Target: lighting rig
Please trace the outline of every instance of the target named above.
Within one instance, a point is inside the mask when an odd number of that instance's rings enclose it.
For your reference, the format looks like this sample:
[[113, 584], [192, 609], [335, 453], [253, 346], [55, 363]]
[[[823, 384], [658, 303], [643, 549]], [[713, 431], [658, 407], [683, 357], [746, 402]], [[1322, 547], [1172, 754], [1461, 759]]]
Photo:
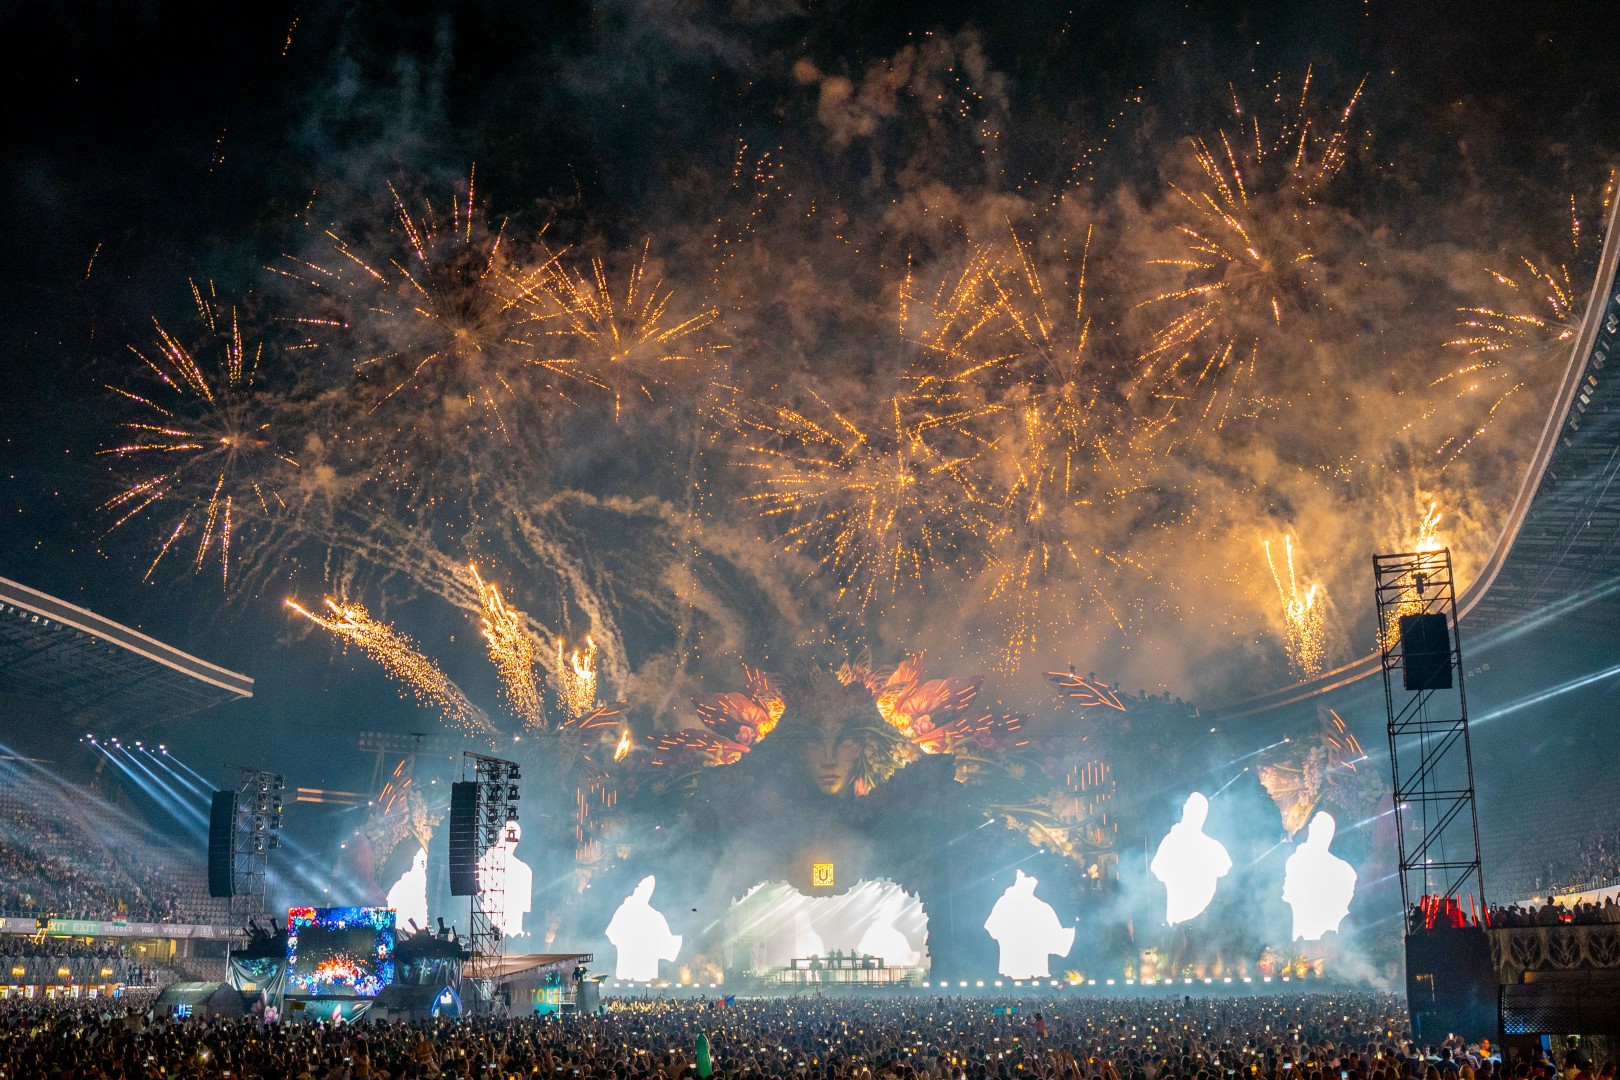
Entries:
[[490, 858], [490, 853], [506, 843], [516, 843], [521, 770], [517, 762], [464, 751], [463, 778], [476, 784], [474, 815], [476, 848], [472, 856], [477, 870], [477, 888], [471, 898], [470, 939], [470, 970], [475, 989], [474, 1001], [477, 1011], [492, 1010], [506, 954], [505, 937], [500, 925], [506, 911], [504, 858]]

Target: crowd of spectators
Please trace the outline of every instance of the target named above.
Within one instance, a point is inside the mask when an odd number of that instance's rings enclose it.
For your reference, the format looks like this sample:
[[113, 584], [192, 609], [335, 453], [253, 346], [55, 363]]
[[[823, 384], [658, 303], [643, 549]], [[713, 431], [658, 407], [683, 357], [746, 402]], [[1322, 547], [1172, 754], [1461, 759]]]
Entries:
[[1590, 890], [1620, 883], [1620, 827], [1599, 829], [1586, 835], [1579, 843], [1560, 855], [1543, 862], [1534, 872], [1520, 873], [1508, 890], [1520, 896], [1541, 896], [1551, 893], [1565, 893]]
[[[1405, 1039], [1403, 1004], [1391, 994], [1326, 993], [1293, 997], [1195, 998], [1047, 998], [1019, 1003], [1007, 998], [788, 998], [733, 1002], [655, 999], [610, 1001], [597, 1015], [563, 1018], [357, 1024], [265, 1023], [264, 1019], [157, 1021], [117, 1002], [90, 1002], [76, 1006], [0, 1002], [0, 1068], [6, 1075], [61, 1080], [230, 1077], [239, 1080], [397, 1080], [418, 1077], [463, 1080], [541, 1076], [570, 1080], [682, 1080], [710, 1075], [733, 1080], [1350, 1080], [1542, 1080], [1550, 1066], [1540, 1062], [1498, 1060], [1487, 1041], [1418, 1048]], [[1614, 1072], [1571, 1061], [1581, 1080], [1613, 1080]]]
[[1493, 927], [1524, 927], [1570, 925], [1587, 926], [1620, 924], [1620, 904], [1611, 896], [1600, 902], [1583, 902], [1575, 904], [1556, 904], [1550, 896], [1541, 904], [1512, 905], [1490, 908], [1490, 922]]
[[123, 944], [98, 940], [89, 941], [61, 938], [45, 938], [8, 934], [0, 936], [0, 958], [25, 957], [37, 957], [104, 959], [129, 959], [137, 954]]
[[0, 793], [0, 914], [8, 916], [48, 916], [77, 919], [125, 919], [141, 922], [180, 922], [207, 921], [210, 911], [191, 896], [184, 882], [200, 876], [200, 868], [182, 864], [177, 855], [154, 845], [123, 842], [110, 845], [110, 831], [87, 828], [68, 808], [60, 806], [61, 793], [42, 790]]

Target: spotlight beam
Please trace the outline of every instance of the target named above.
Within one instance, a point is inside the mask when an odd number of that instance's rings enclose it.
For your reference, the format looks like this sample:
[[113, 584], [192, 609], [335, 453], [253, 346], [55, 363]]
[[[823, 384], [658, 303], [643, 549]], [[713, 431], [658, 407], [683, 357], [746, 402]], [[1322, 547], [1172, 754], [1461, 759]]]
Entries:
[[206, 800], [211, 797], [211, 792], [177, 770], [168, 762], [168, 753], [160, 754], [154, 753], [150, 749], [142, 748], [142, 752], [175, 781], [200, 799]]

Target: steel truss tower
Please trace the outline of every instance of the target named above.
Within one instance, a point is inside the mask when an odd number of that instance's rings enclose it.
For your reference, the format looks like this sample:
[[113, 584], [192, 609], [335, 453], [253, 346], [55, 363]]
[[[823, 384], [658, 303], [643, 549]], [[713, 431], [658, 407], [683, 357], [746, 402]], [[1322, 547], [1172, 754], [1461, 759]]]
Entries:
[[1373, 556], [1382, 675], [1385, 693], [1402, 900], [1406, 913], [1417, 907], [1467, 913], [1477, 897], [1480, 913], [1485, 906], [1460, 637], [1457, 626], [1456, 593], [1449, 549]]
[[249, 918], [268, 919], [267, 882], [269, 852], [280, 846], [285, 780], [281, 774], [242, 766], [232, 766], [243, 774], [237, 792], [233, 825], [232, 866], [234, 893], [231, 902], [231, 914], [234, 920], [244, 922]]
[[[520, 767], [516, 762], [464, 751], [463, 779], [477, 782], [475, 847], [478, 886], [470, 900], [470, 969], [475, 1013], [486, 1015], [496, 1011], [496, 999], [506, 952], [506, 941], [502, 923], [505, 918], [505, 843], [516, 842], [517, 834]], [[472, 765], [472, 776], [467, 776], [468, 762]]]

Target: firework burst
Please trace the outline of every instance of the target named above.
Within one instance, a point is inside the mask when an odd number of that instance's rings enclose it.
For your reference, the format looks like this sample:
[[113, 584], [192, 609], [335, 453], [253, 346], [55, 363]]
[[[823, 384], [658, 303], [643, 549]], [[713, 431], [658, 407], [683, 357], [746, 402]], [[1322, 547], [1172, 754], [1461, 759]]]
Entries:
[[1244, 106], [1233, 88], [1231, 121], [1213, 136], [1192, 138], [1193, 180], [1170, 185], [1184, 216], [1176, 228], [1179, 251], [1149, 263], [1171, 269], [1181, 280], [1140, 305], [1166, 314], [1141, 355], [1140, 383], [1166, 400], [1201, 399], [1200, 418], [1220, 427], [1244, 401], [1237, 384], [1255, 375], [1262, 352], [1276, 332], [1287, 332], [1295, 318], [1324, 304], [1317, 253], [1318, 197], [1345, 165], [1352, 145], [1351, 119], [1362, 92], [1360, 85], [1343, 107], [1325, 112], [1310, 102], [1311, 76], [1308, 71], [1296, 100], [1284, 95], [1279, 81], [1272, 84], [1273, 109], [1282, 119], [1269, 125]]
[[1431, 386], [1453, 388], [1456, 401], [1485, 403], [1485, 417], [1464, 435], [1447, 438], [1436, 453], [1450, 462], [1467, 449], [1513, 397], [1542, 377], [1549, 377], [1553, 366], [1564, 360], [1581, 324], [1582, 306], [1566, 264], [1542, 264], [1523, 257], [1514, 275], [1488, 270], [1498, 289], [1507, 294], [1499, 307], [1460, 308], [1459, 328], [1465, 336], [1446, 342], [1446, 346], [1465, 350], [1468, 358], [1458, 367], [1436, 379]]
[[1309, 680], [1322, 672], [1325, 659], [1325, 631], [1324, 618], [1325, 596], [1318, 583], [1302, 589], [1296, 572], [1292, 536], [1286, 536], [1284, 542], [1284, 568], [1280, 571], [1273, 554], [1271, 542], [1267, 539], [1263, 545], [1268, 566], [1282, 603], [1285, 628], [1285, 645], [1291, 667], [1297, 675]]
[[[233, 545], [246, 518], [262, 524], [285, 507], [277, 490], [298, 463], [281, 447], [274, 400], [254, 387], [263, 347], [245, 345], [236, 308], [221, 304], [211, 285], [205, 290], [194, 282], [191, 286], [203, 343], [195, 349], [155, 320], [156, 344], [147, 348], [129, 347], [157, 384], [141, 392], [109, 385], [108, 389], [139, 408], [138, 417], [120, 425], [121, 441], [98, 452], [115, 458], [131, 474], [122, 490], [101, 504], [100, 510], [116, 516], [109, 532], [139, 517], [164, 517], [158, 549], [143, 578], [148, 580], [176, 544], [189, 545], [194, 570], [199, 571], [212, 560], [218, 563], [222, 585], [229, 587]], [[217, 353], [217, 368], [211, 373], [198, 358], [198, 353]]]
[[[288, 255], [272, 270], [303, 285], [310, 295], [311, 309], [292, 321], [310, 336], [304, 347], [343, 350], [364, 387], [367, 411], [374, 413], [396, 403], [403, 429], [445, 424], [464, 432], [483, 430], [511, 439], [506, 413], [510, 403], [524, 395], [523, 377], [549, 316], [523, 299], [553, 275], [555, 255], [537, 244], [533, 260], [514, 257], [502, 222], [492, 226], [476, 200], [473, 173], [464, 191], [453, 194], [447, 210], [425, 199], [415, 206], [391, 184], [392, 225], [382, 236], [354, 241], [328, 229], [310, 258]], [[395, 457], [402, 452], [392, 434], [383, 439], [386, 453]], [[383, 425], [374, 422], [358, 426], [379, 432]]]
[[1118, 614], [1085, 566], [1097, 549], [1083, 545], [1099, 502], [1124, 493], [1134, 486], [1125, 476], [1131, 457], [1118, 403], [1105, 389], [1107, 369], [1094, 358], [1097, 339], [1088, 305], [1087, 278], [1094, 233], [1089, 226], [1077, 252], [1061, 251], [1056, 272], [1042, 270], [1034, 249], [1009, 224], [1005, 240], [972, 247], [960, 273], [943, 281], [929, 301], [920, 301], [909, 278], [903, 293], [901, 335], [922, 350], [913, 375], [919, 393], [972, 410], [974, 437], [993, 449], [976, 460], [975, 484], [992, 511], [982, 515], [992, 603], [1007, 608], [1007, 635], [1001, 651], [1004, 666], [1014, 669], [1048, 629], [1071, 626], [1088, 605], [1046, 603], [1045, 586], [1061, 577], [1070, 589], [1079, 569], [1094, 599], [1117, 626]]
[[714, 307], [677, 311], [673, 293], [650, 266], [650, 239], [628, 272], [616, 284], [602, 258], [592, 259], [586, 273], [555, 265], [521, 291], [524, 310], [536, 312], [536, 319], [556, 319], [547, 334], [562, 347], [560, 354], [537, 355], [532, 362], [561, 379], [564, 392], [569, 386], [611, 394], [617, 419], [628, 394], [652, 401], [655, 387], [667, 386], [680, 370], [694, 365], [719, 350], [710, 335], [719, 313]]
[[985, 531], [984, 516], [990, 506], [979, 486], [973, 467], [988, 448], [967, 429], [982, 409], [929, 411], [915, 398], [897, 397], [888, 402], [888, 423], [882, 428], [864, 427], [811, 390], [810, 395], [826, 419], [820, 421], [801, 411], [779, 406], [756, 418], [733, 409], [730, 416], [746, 444], [745, 466], [756, 469], [755, 490], [746, 498], [768, 519], [782, 521], [786, 547], [815, 557], [839, 581], [838, 596], [863, 610], [875, 600], [891, 598], [908, 585], [919, 586], [933, 569], [954, 560], [963, 545]]

